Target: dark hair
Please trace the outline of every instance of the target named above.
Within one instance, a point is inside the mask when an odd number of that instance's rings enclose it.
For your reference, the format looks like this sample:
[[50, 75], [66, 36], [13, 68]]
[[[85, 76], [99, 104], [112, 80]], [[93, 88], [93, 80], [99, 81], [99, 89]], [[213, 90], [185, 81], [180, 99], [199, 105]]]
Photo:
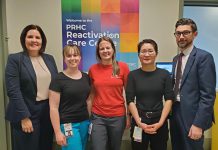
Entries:
[[139, 55], [141, 48], [143, 45], [144, 44], [148, 43], [152, 45], [153, 46], [156, 53], [157, 55], [158, 53], [158, 45], [157, 44], [154, 40], [150, 39], [146, 39], [142, 40], [142, 41], [138, 43], [138, 55]]
[[113, 70], [112, 75], [117, 76], [115, 75], [119, 75], [120, 71], [120, 68], [117, 61], [116, 60], [116, 51], [115, 46], [111, 38], [104, 36], [100, 38], [99, 39], [96, 46], [96, 58], [99, 63], [101, 60], [101, 58], [99, 52], [99, 45], [102, 41], [106, 41], [110, 43], [114, 51], [112, 58], [112, 62]]
[[190, 25], [192, 29], [192, 32], [196, 32], [197, 30], [197, 25], [196, 24], [192, 19], [188, 18], [183, 18], [179, 19], [176, 23], [175, 28], [176, 28], [181, 25]]
[[77, 45], [73, 44], [69, 44], [67, 45], [63, 48], [63, 52], [62, 55], [63, 53], [63, 58], [68, 54], [69, 54], [72, 49], [73, 51], [81, 56], [82, 56], [82, 53], [80, 49]]
[[28, 25], [23, 29], [21, 34], [20, 36], [20, 40], [23, 50], [23, 51], [28, 52], [27, 48], [26, 47], [25, 41], [26, 37], [28, 31], [32, 30], [36, 30], [39, 31], [40, 34], [42, 39], [42, 45], [40, 51], [39, 49], [39, 54], [42, 54], [45, 50], [47, 42], [46, 36], [45, 35], [43, 31], [40, 26], [31, 24], [29, 25]]

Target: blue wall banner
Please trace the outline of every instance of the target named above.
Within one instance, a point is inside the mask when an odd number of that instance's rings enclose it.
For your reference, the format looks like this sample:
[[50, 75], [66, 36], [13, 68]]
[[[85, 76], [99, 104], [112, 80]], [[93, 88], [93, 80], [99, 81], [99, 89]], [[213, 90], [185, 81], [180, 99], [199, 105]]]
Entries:
[[82, 52], [82, 61], [80, 67], [80, 69], [84, 71], [88, 71], [90, 66], [96, 62], [95, 50], [97, 41], [100, 37], [105, 36], [112, 38], [115, 44], [117, 53], [116, 57], [118, 61], [122, 61], [126, 62], [129, 66], [130, 70], [138, 68], [137, 46], [139, 38], [139, 0], [115, 0], [117, 1], [108, 0], [62, 0], [62, 31], [63, 47], [67, 44], [76, 44], [81, 48]]

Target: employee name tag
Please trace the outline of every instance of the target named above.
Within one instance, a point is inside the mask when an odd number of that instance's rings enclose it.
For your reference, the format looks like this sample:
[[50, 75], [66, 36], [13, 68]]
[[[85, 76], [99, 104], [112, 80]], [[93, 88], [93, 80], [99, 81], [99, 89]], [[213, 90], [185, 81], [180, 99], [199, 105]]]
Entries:
[[93, 124], [91, 123], [90, 123], [88, 131], [88, 134], [91, 135], [92, 129]]
[[65, 123], [64, 126], [65, 135], [66, 137], [73, 136], [73, 132], [72, 125], [71, 123]]
[[135, 125], [133, 135], [134, 141], [138, 142], [142, 142], [142, 128], [140, 128], [136, 126]]

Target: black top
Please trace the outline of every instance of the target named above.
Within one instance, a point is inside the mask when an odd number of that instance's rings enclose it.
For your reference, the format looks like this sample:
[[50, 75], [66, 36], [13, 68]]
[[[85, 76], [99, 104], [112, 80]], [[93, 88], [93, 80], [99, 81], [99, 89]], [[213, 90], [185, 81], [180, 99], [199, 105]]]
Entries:
[[144, 112], [155, 111], [161, 111], [163, 108], [163, 100], [162, 102], [163, 96], [165, 100], [174, 100], [174, 94], [172, 84], [172, 80], [168, 71], [163, 69], [158, 68], [154, 71], [150, 72], [143, 71], [141, 68], [130, 72], [128, 76], [128, 78], [126, 90], [126, 95], [127, 103], [134, 102], [134, 101], [136, 97], [136, 105], [137, 109], [139, 109]]
[[74, 79], [70, 78], [67, 76], [62, 72], [60, 72], [55, 79], [51, 81], [50, 88], [50, 90], [55, 91], [60, 93], [60, 102], [59, 107], [60, 121], [61, 125], [62, 123], [79, 122], [83, 121], [89, 118], [88, 110], [87, 109], [87, 105], [86, 101], [89, 95], [91, 87], [90, 86], [90, 81], [89, 76], [85, 73], [82, 72], [82, 78], [80, 79]]

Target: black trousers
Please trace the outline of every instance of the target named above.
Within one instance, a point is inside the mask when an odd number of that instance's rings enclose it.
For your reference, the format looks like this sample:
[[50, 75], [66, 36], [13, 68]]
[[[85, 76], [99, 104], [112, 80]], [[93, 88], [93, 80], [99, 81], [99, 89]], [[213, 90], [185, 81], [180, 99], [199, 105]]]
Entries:
[[[169, 132], [168, 127], [167, 121], [165, 122], [161, 128], [159, 128], [156, 134], [148, 134], [142, 131], [142, 141], [140, 142], [135, 142], [133, 136], [134, 128], [136, 125], [136, 124], [133, 118], [130, 132], [132, 148], [132, 150], [147, 150], [150, 144], [150, 149], [153, 150], [167, 150], [168, 132]], [[155, 118], [153, 119], [146, 119], [146, 121], [141, 121], [144, 122], [147, 124], [151, 124], [156, 123], [159, 121], [159, 118]]]
[[38, 111], [36, 116], [35, 114], [31, 119], [33, 125], [34, 131], [31, 133], [26, 133], [22, 131], [21, 123], [20, 122], [16, 123], [11, 123], [12, 133], [12, 149], [15, 150], [52, 150], [53, 138], [53, 129], [51, 124], [49, 112], [49, 108], [48, 101], [44, 101], [46, 102], [41, 102], [37, 103], [37, 107], [39, 107], [39, 113]]

